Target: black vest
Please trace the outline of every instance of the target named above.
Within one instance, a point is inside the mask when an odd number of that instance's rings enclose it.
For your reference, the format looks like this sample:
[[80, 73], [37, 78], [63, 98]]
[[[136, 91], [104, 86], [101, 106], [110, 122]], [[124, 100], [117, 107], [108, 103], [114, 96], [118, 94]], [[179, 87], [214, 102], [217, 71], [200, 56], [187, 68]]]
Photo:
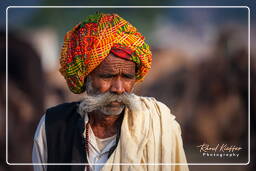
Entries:
[[[67, 103], [61, 104], [51, 108], [46, 111], [45, 124], [46, 135], [47, 143], [47, 149], [48, 159], [47, 163], [88, 163], [85, 150], [85, 140], [83, 136], [84, 128], [85, 130], [84, 120], [81, 116], [77, 111], [79, 102], [73, 102], [71, 103]], [[84, 171], [86, 165], [47, 165], [47, 171]], [[116, 143], [110, 150], [109, 157], [113, 153], [117, 146], [120, 136], [120, 130], [118, 130], [116, 138]], [[119, 119], [123, 120], [123, 116]]]
[[[84, 125], [84, 121], [80, 114], [77, 111], [78, 106], [79, 102], [74, 102], [72, 103], [65, 103], [51, 108], [47, 110], [45, 120], [45, 125], [47, 144], [48, 163], [88, 163], [86, 156], [85, 149], [85, 141], [83, 137]], [[47, 171], [84, 171], [85, 167], [84, 165], [47, 165]]]

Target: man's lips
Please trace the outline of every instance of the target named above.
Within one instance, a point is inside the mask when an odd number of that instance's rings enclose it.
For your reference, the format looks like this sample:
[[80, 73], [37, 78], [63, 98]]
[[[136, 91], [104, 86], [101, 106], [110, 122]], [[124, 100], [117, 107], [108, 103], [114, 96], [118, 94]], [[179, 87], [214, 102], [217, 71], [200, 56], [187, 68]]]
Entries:
[[119, 107], [124, 104], [121, 102], [114, 101], [110, 103], [106, 106], [109, 107]]

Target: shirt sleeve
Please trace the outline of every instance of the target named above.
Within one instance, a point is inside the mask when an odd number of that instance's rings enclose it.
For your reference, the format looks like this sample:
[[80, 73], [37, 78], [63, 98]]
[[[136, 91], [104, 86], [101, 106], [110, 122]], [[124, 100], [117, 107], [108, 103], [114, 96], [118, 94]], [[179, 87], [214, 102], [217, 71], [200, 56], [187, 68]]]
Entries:
[[34, 141], [32, 153], [32, 160], [33, 164], [37, 164], [38, 165], [33, 165], [34, 171], [46, 171], [47, 167], [46, 165], [40, 165], [40, 163], [47, 163], [47, 146], [45, 130], [45, 116], [44, 114], [40, 121], [37, 127], [34, 137]]

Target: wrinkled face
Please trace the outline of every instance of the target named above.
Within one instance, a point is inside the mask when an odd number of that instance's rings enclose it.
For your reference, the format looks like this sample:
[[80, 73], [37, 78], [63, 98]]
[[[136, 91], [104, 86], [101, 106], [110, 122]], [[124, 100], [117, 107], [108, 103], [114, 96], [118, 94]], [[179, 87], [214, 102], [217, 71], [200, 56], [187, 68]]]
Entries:
[[[112, 54], [110, 54], [89, 76], [90, 78], [92, 89], [87, 93], [92, 94], [101, 94], [109, 92], [109, 93], [117, 95], [121, 95], [125, 93], [130, 93], [133, 89], [135, 82], [135, 64], [134, 62], [123, 59], [116, 57]], [[115, 113], [117, 114], [121, 112], [124, 106], [122, 102], [114, 101], [113, 101], [104, 107], [104, 113], [108, 114]]]
[[104, 93], [108, 91], [115, 94], [119, 94], [119, 95], [125, 92], [131, 92], [135, 82], [135, 64], [134, 62], [123, 59], [116, 57], [112, 54], [111, 54], [89, 75], [91, 75], [92, 85], [99, 93]]

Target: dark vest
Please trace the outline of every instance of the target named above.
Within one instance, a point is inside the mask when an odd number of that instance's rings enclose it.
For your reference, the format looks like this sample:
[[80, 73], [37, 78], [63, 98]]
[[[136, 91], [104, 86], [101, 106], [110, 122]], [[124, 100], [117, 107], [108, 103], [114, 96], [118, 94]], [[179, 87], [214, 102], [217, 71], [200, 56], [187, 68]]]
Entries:
[[[77, 111], [78, 106], [79, 102], [75, 102], [71, 103], [65, 103], [51, 108], [47, 110], [45, 120], [45, 125], [47, 144], [48, 159], [47, 163], [88, 163], [86, 156], [85, 149], [85, 141], [83, 137], [84, 125], [84, 121], [80, 114]], [[47, 171], [84, 171], [85, 165], [47, 165]]]
[[[85, 139], [83, 138], [83, 134], [85, 127], [84, 120], [81, 116], [77, 111], [79, 102], [73, 102], [71, 103], [67, 103], [61, 104], [51, 108], [46, 111], [45, 125], [47, 144], [48, 163], [89, 163], [86, 157], [85, 146]], [[47, 171], [84, 171], [86, 165], [47, 165]], [[120, 131], [117, 131], [116, 143], [110, 150], [109, 157], [114, 151], [118, 143], [120, 135]], [[123, 115], [119, 118], [123, 120]]]

